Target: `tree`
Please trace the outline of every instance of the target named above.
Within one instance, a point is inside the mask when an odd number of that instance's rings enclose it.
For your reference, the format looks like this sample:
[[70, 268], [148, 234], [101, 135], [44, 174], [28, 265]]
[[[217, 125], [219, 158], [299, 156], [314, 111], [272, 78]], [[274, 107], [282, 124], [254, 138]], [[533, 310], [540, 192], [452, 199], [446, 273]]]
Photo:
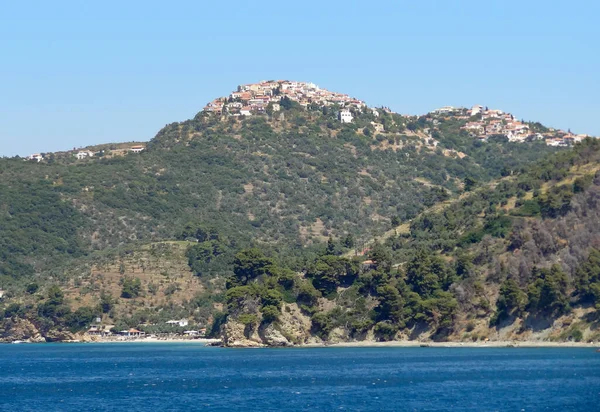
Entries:
[[474, 179], [470, 177], [466, 177], [463, 182], [464, 182], [464, 190], [468, 192], [469, 191], [470, 191], [477, 185], [477, 181]]
[[272, 259], [265, 256], [259, 249], [254, 248], [244, 250], [235, 255], [233, 264], [234, 266], [234, 273], [236, 277], [241, 284], [247, 284], [249, 281], [267, 273], [268, 271], [274, 263]]
[[438, 332], [452, 328], [458, 305], [457, 301], [450, 292], [438, 290], [429, 298], [424, 300], [421, 305], [423, 313], [428, 319], [429, 324], [437, 328]]
[[334, 242], [331, 236], [328, 239], [326, 251], [327, 256], [328, 255], [335, 255], [336, 253], [336, 247]]
[[122, 286], [121, 297], [126, 299], [137, 298], [142, 292], [142, 287], [140, 279], [136, 277], [134, 278], [128, 277], [122, 278]]
[[377, 268], [388, 272], [391, 268], [392, 260], [391, 255], [389, 249], [384, 246], [379, 242], [375, 242], [373, 246], [369, 252], [369, 258], [373, 261]]
[[351, 235], [353, 234], [347, 234], [343, 241], [343, 243], [344, 247], [349, 248], [349, 249], [354, 247], [355, 245], [355, 241], [353, 236]]
[[544, 269], [534, 268], [532, 276], [536, 279], [528, 286], [528, 297], [529, 303], [527, 308], [532, 312], [536, 312], [545, 313], [551, 316], [558, 316], [570, 311], [569, 300], [567, 293], [568, 280], [566, 275], [559, 266], [555, 264], [549, 269]]
[[307, 277], [311, 278], [314, 287], [326, 295], [335, 292], [337, 287], [344, 283], [350, 283], [355, 279], [358, 274], [358, 266], [356, 262], [340, 257], [329, 255], [324, 255], [316, 260], [314, 264], [307, 269]]
[[277, 320], [280, 314], [280, 309], [274, 306], [265, 306], [261, 307], [260, 311], [262, 314], [264, 323], [269, 323], [273, 322]]
[[34, 283], [31, 283], [26, 286], [26, 292], [29, 294], [33, 294], [37, 292], [39, 288], [39, 286], [37, 283], [33, 282]]
[[600, 251], [591, 248], [588, 257], [577, 269], [575, 277], [575, 284], [576, 292], [582, 302], [592, 302], [598, 307], [600, 300]]
[[289, 110], [293, 107], [293, 103], [295, 103], [287, 96], [283, 96], [285, 97], [281, 98], [280, 103], [281, 108], [285, 110]]
[[72, 332], [76, 332], [87, 328], [92, 322], [96, 315], [93, 309], [89, 307], [85, 306], [79, 308], [74, 312], [68, 315], [65, 322]]
[[496, 313], [492, 319], [492, 324], [496, 324], [513, 315], [521, 315], [525, 308], [527, 303], [527, 296], [513, 279], [507, 279], [501, 285], [498, 299], [496, 305], [497, 306]]
[[405, 324], [403, 309], [404, 307], [404, 302], [398, 290], [394, 287], [390, 285], [386, 285], [377, 288], [377, 292], [379, 303], [375, 310], [377, 314], [377, 321], [388, 320], [392, 322], [400, 328], [404, 328]]
[[62, 291], [56, 284], [48, 288], [46, 301], [38, 306], [38, 315], [44, 318], [50, 319], [56, 322], [60, 322], [63, 318], [71, 312], [70, 307], [65, 304], [64, 295]]
[[115, 301], [111, 294], [110, 294], [106, 292], [102, 292], [100, 296], [100, 303], [99, 305], [102, 313], [109, 313], [112, 309], [114, 307]]
[[429, 255], [424, 250], [420, 250], [406, 265], [406, 282], [411, 288], [415, 292], [422, 297], [430, 297], [437, 289], [447, 289], [452, 282], [452, 278], [446, 265], [439, 257]]

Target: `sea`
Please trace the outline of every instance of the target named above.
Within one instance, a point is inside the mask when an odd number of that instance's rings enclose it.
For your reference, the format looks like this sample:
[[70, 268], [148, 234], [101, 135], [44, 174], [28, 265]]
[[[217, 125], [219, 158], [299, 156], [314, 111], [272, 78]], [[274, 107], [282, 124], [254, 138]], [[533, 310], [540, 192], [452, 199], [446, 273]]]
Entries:
[[228, 349], [204, 346], [196, 343], [103, 343], [99, 344], [42, 344], [0, 345], [0, 411], [272, 411], [600, 411], [600, 354], [589, 348], [403, 348], [399, 347], [347, 348]]

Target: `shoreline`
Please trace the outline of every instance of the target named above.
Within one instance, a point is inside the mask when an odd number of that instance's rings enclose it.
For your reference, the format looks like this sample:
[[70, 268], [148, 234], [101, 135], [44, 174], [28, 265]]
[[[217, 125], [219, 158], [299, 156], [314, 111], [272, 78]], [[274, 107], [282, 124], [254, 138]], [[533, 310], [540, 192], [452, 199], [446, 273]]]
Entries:
[[452, 342], [394, 341], [381, 342], [377, 341], [358, 341], [327, 343], [311, 343], [287, 346], [267, 346], [256, 343], [256, 346], [222, 346], [220, 339], [198, 338], [194, 339], [186, 338], [125, 338], [63, 341], [49, 342], [33, 342], [23, 341], [1, 342], [7, 344], [13, 343], [24, 344], [39, 344], [50, 343], [73, 344], [108, 344], [115, 343], [119, 344], [134, 343], [185, 343], [234, 349], [247, 348], [257, 349], [262, 348], [343, 348], [419, 348], [591, 348], [600, 350], [600, 342], [560, 342], [538, 341], [499, 341], [477, 342]]
[[346, 347], [350, 348], [355, 347], [402, 347], [409, 348], [413, 347], [434, 348], [600, 348], [600, 343], [578, 342], [559, 342], [537, 341], [499, 341], [477, 342], [432, 342], [410, 341], [389, 341], [385, 342], [367, 341], [359, 341], [357, 342], [321, 343], [298, 345], [298, 347], [316, 348], [323, 347]]
[[146, 338], [141, 338], [103, 339], [84, 341], [65, 341], [60, 343], [99, 343], [103, 344], [116, 343], [185, 343], [202, 344], [207, 345], [222, 342], [218, 339], [200, 338], [193, 339], [185, 338], [161, 338], [150, 337]]

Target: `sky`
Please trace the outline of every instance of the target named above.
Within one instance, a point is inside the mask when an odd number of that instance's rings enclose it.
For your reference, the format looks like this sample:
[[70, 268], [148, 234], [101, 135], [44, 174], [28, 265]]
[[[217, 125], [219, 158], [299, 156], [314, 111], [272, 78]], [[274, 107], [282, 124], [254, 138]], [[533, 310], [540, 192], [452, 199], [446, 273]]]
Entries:
[[458, 0], [300, 1], [113, 1], [0, 1], [0, 157], [71, 149], [99, 143], [151, 140], [165, 124], [192, 118], [210, 99], [229, 94], [237, 85], [275, 78], [313, 82], [331, 91], [342, 92], [366, 101], [369, 106], [386, 106], [402, 114], [422, 114], [445, 105], [462, 106], [483, 105], [513, 113], [516, 117], [582, 133], [600, 135], [600, 33], [597, 27], [600, 1], [519, 0], [485, 1]]

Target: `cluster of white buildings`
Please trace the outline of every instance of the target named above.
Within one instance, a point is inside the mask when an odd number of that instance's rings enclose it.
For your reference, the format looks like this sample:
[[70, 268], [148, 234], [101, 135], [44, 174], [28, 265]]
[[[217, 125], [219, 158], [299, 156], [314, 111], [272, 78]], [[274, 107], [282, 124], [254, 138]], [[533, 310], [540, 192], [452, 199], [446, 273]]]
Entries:
[[[478, 139], [485, 139], [492, 135], [503, 135], [507, 137], [510, 142], [522, 142], [532, 135], [529, 126], [518, 120], [510, 113], [506, 113], [500, 110], [489, 109], [479, 105], [476, 105], [466, 112], [469, 118], [477, 116], [481, 119], [468, 123], [462, 128], [474, 134]], [[537, 138], [543, 138], [543, 136], [537, 136]]]
[[432, 114], [442, 114], [451, 115], [456, 118], [466, 120], [470, 120], [461, 128], [471, 134], [475, 138], [486, 141], [489, 136], [496, 135], [502, 135], [512, 142], [523, 142], [527, 140], [544, 140], [548, 146], [569, 146], [584, 139], [588, 135], [575, 135], [571, 133], [560, 130], [549, 129], [549, 133], [537, 133], [532, 131], [528, 125], [515, 118], [512, 114], [478, 105], [474, 105], [471, 109], [457, 108], [451, 106], [447, 106], [434, 110]]
[[[101, 152], [94, 152], [90, 150], [75, 150], [71, 152], [79, 161], [84, 159], [93, 157], [99, 154]], [[38, 163], [45, 159], [45, 155], [38, 153], [29, 156], [24, 160], [34, 161]], [[125, 150], [134, 153], [139, 153], [145, 150], [145, 146], [141, 145], [134, 145]]]
[[[241, 85], [227, 97], [220, 97], [209, 103], [204, 107], [204, 111], [218, 114], [239, 115], [249, 116], [256, 113], [264, 112], [270, 103], [273, 111], [280, 111], [280, 100], [285, 97], [305, 107], [314, 104], [321, 106], [326, 106], [337, 104], [346, 108], [352, 107], [359, 108], [367, 107], [364, 102], [345, 94], [331, 92], [312, 83], [283, 80], [276, 81], [264, 81], [257, 83]], [[344, 122], [350, 122], [348, 115], [344, 113]]]

